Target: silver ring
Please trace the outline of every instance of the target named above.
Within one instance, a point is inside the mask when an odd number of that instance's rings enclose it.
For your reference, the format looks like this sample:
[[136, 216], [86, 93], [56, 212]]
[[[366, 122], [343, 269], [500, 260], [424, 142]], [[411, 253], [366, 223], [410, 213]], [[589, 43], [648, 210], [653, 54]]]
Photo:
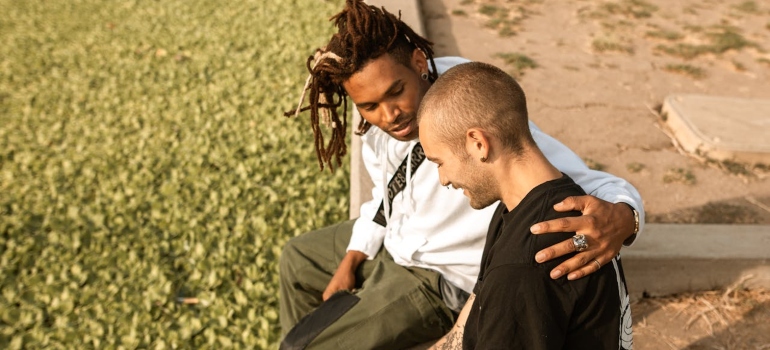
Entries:
[[572, 237], [573, 245], [575, 247], [575, 251], [580, 252], [585, 251], [588, 247], [588, 245], [584, 235], [582, 234], [577, 234]]
[[594, 259], [593, 262], [595, 262], [597, 265], [598, 269], [602, 269], [600, 268], [602, 267], [600, 262], [596, 259]]

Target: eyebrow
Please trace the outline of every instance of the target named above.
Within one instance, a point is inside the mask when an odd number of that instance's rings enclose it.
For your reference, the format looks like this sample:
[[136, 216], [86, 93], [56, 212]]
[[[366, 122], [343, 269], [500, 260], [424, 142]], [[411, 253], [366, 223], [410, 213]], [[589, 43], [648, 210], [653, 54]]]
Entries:
[[[387, 96], [392, 95], [397, 88], [403, 83], [402, 79], [398, 79], [391, 84], [385, 92], [383, 96]], [[363, 102], [355, 105], [360, 109], [365, 109], [370, 106], [376, 104], [376, 102]]]
[[436, 163], [440, 160], [426, 155], [426, 159], [427, 159], [432, 162], [435, 163]]

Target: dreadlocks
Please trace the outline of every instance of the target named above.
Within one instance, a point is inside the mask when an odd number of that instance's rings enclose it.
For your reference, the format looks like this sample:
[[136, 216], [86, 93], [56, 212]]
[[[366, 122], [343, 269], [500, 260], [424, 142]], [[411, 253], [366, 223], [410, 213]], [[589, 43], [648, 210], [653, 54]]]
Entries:
[[[310, 110], [311, 125], [314, 135], [316, 152], [320, 167], [323, 171], [325, 163], [333, 170], [332, 156], [336, 160], [337, 166], [341, 165], [341, 159], [346, 153], [345, 137], [347, 133], [347, 94], [341, 84], [362, 69], [366, 63], [386, 53], [390, 54], [396, 61], [408, 67], [414, 49], [418, 48], [425, 54], [432, 67], [429, 79], [433, 82], [437, 77], [432, 48], [433, 43], [418, 35], [400, 19], [400, 11], [397, 17], [383, 8], [367, 5], [361, 0], [346, 0], [346, 6], [342, 11], [331, 18], [338, 30], [332, 37], [327, 46], [317, 49], [315, 54], [307, 59], [307, 68], [310, 73], [302, 92], [298, 106], [283, 115], [288, 116], [296, 116], [303, 111]], [[362, 135], [372, 126], [362, 118], [355, 134]], [[325, 144], [320, 122], [331, 128], [331, 139]], [[309, 106], [302, 107], [306, 93], [309, 89]], [[342, 119], [337, 111], [339, 106], [343, 106]]]

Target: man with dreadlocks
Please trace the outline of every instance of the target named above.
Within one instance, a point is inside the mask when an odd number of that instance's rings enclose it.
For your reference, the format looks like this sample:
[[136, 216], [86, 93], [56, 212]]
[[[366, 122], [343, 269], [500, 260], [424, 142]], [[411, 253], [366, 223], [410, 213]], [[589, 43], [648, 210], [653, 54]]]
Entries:
[[[440, 185], [435, 163], [427, 162], [418, 138], [417, 110], [423, 97], [440, 74], [454, 66], [469, 61], [458, 57], [433, 58], [432, 43], [419, 36], [398, 17], [382, 8], [366, 5], [362, 0], [346, 0], [346, 8], [331, 18], [338, 30], [327, 45], [307, 60], [309, 74], [298, 107], [285, 114], [290, 117], [309, 110], [320, 167], [339, 165], [346, 152], [347, 98], [351, 99], [363, 118], [356, 133], [362, 136], [362, 154], [366, 168], [374, 184], [373, 199], [362, 205], [358, 219], [295, 237], [286, 244], [280, 262], [280, 320], [284, 336], [304, 317], [337, 292], [347, 290], [355, 293], [359, 301], [311, 341], [310, 348], [347, 349], [399, 349], [437, 339], [449, 330], [476, 282], [488, 225], [494, 213], [495, 204], [484, 210], [473, 210], [463, 192], [446, 189]], [[639, 193], [624, 180], [589, 168], [568, 148], [529, 122], [533, 139], [549, 161], [570, 177], [590, 195], [569, 197], [554, 206], [557, 211], [580, 211], [582, 216], [561, 218], [532, 225], [531, 233], [576, 232], [576, 236], [538, 252], [535, 259], [540, 263], [578, 251], [551, 271], [551, 278], [577, 279], [594, 272], [616, 256], [623, 245], [630, 245], [641, 230], [644, 214]], [[331, 131], [331, 140], [325, 142], [320, 124], [327, 124]], [[307, 92], [310, 105], [302, 107]]]

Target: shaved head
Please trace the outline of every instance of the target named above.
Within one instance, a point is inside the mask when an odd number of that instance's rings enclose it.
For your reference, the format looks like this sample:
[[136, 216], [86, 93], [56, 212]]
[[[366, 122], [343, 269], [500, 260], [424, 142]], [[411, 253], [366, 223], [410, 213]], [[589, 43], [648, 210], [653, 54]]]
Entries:
[[427, 126], [436, 135], [437, 139], [449, 146], [458, 154], [464, 154], [465, 132], [472, 127], [482, 129], [501, 142], [505, 150], [516, 155], [521, 155], [525, 145], [535, 145], [529, 129], [525, 95], [518, 83], [509, 75], [495, 66], [479, 62], [471, 62], [455, 66], [439, 77], [423, 98], [418, 114], [420, 121], [420, 130]]

